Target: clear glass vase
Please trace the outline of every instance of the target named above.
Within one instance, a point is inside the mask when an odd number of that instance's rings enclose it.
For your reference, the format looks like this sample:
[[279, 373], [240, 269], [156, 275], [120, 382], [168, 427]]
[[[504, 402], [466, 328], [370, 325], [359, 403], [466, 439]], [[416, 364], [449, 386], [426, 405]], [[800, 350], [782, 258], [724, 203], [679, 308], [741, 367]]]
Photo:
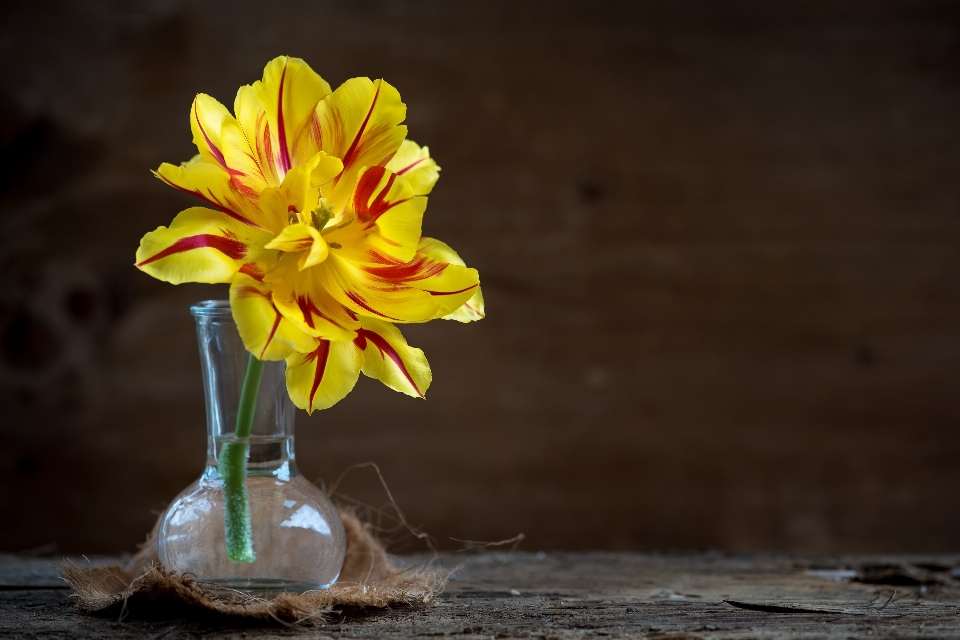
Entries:
[[[298, 473], [294, 455], [294, 424], [295, 410], [285, 388], [285, 362], [268, 362], [264, 364], [250, 437], [238, 439], [234, 434], [240, 396], [249, 357], [238, 334], [228, 301], [204, 301], [190, 308], [196, 320], [206, 399], [208, 438], [206, 467], [201, 477], [178, 496], [163, 516], [158, 534], [158, 558], [166, 568], [232, 589], [250, 592], [299, 591], [327, 588], [337, 580], [345, 555], [345, 533], [338, 511], [326, 494]], [[223, 481], [218, 470], [218, 459], [225, 444], [239, 442], [248, 446], [246, 485], [255, 558], [254, 562], [232, 562], [226, 554]]]

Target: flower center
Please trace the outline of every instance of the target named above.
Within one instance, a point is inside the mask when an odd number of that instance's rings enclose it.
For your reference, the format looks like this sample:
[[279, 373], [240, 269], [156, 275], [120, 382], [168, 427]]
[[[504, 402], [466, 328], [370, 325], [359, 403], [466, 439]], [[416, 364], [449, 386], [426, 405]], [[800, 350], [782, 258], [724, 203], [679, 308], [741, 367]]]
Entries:
[[[317, 208], [312, 211], [308, 214], [304, 212], [293, 210], [288, 213], [288, 226], [298, 224], [306, 224], [319, 232], [323, 232], [334, 215], [334, 209], [327, 204], [325, 199], [321, 197], [318, 204]], [[329, 228], [327, 232], [331, 232], [349, 225], [353, 219]], [[328, 243], [330, 248], [336, 249], [340, 249], [341, 245], [335, 242]]]

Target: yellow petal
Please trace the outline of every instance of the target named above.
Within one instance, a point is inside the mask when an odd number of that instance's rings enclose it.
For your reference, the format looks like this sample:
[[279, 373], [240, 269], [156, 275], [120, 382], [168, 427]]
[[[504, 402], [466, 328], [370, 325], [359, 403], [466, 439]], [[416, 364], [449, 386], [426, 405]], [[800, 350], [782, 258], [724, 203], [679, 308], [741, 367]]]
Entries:
[[285, 227], [277, 236], [267, 243], [266, 248], [280, 250], [286, 252], [292, 252], [309, 250], [314, 243], [318, 240], [323, 241], [320, 233], [312, 227], [303, 223], [296, 223]]
[[[427, 253], [416, 253], [410, 261], [402, 262], [373, 250], [365, 254], [358, 250], [348, 251], [348, 246], [334, 250], [318, 273], [320, 284], [342, 304], [358, 314], [372, 316], [396, 322], [421, 322], [451, 314], [474, 298], [479, 287], [479, 277], [476, 270], [465, 267], [453, 250], [438, 241], [428, 240], [419, 244], [440, 258], [436, 259]], [[473, 313], [483, 314], [482, 300], [480, 296]], [[331, 233], [327, 238], [329, 242], [340, 241], [341, 235]]]
[[[271, 186], [278, 187], [280, 182], [273, 174], [262, 169], [255, 152], [237, 121], [232, 116], [224, 119], [221, 129], [221, 141], [225, 166], [238, 190], [246, 197], [256, 201], [263, 190]], [[238, 102], [240, 97], [238, 93]]]
[[[239, 88], [234, 107], [237, 121], [247, 147], [250, 161], [256, 165], [257, 172], [242, 168], [251, 183], [258, 174], [268, 186], [279, 186], [290, 169], [312, 157], [319, 149], [312, 132], [318, 129], [315, 112], [316, 104], [331, 91], [329, 87], [303, 60], [281, 56], [268, 63], [264, 71], [263, 80]], [[235, 135], [230, 134], [231, 148], [225, 151], [228, 164], [246, 164], [241, 155], [232, 158], [230, 152], [243, 152], [243, 146]]]
[[372, 284], [364, 280], [361, 285], [376, 290], [385, 290], [389, 287], [407, 286], [423, 291], [430, 295], [437, 306], [437, 313], [432, 317], [441, 317], [454, 311], [471, 298], [479, 287], [479, 277], [477, 271], [461, 265], [434, 260], [426, 254], [418, 253], [409, 263], [388, 263], [380, 265], [365, 265], [361, 267], [364, 274], [372, 278]]
[[444, 319], [457, 321], [463, 323], [467, 323], [482, 320], [485, 316], [485, 305], [480, 287], [478, 286], [473, 296], [454, 311], [440, 317]]
[[440, 166], [430, 157], [428, 146], [421, 147], [411, 140], [407, 139], [403, 141], [395, 156], [384, 166], [389, 170], [403, 176], [411, 186], [413, 193], [419, 196], [429, 194], [439, 177]]
[[[485, 308], [480, 286], [477, 286], [472, 297], [454, 311], [440, 317], [444, 319], [453, 320], [465, 323], [479, 320], [485, 317]], [[450, 247], [441, 241], [432, 238], [422, 237], [417, 251], [439, 261], [464, 266], [465, 264], [458, 254]]]
[[342, 170], [342, 163], [339, 158], [329, 156], [323, 152], [318, 152], [305, 163], [294, 167], [285, 175], [281, 188], [287, 206], [293, 206], [296, 211], [309, 213], [318, 207], [319, 187], [337, 176]]
[[423, 237], [419, 239], [418, 248], [418, 252], [427, 255], [435, 260], [448, 263], [462, 266], [466, 266], [466, 264], [459, 255], [447, 244], [437, 239], [427, 237]]
[[345, 220], [354, 221], [324, 235], [329, 243], [336, 243], [342, 247], [341, 257], [357, 262], [371, 261], [370, 252], [392, 261], [407, 262], [414, 257], [421, 233], [423, 214], [427, 203], [425, 198], [415, 198], [408, 183], [403, 179], [381, 167], [372, 167], [362, 172], [358, 179], [350, 205], [345, 213]]
[[353, 388], [358, 380], [363, 356], [362, 352], [352, 340], [336, 341], [318, 340], [313, 351], [306, 353], [295, 353], [288, 357], [286, 374], [287, 388], [291, 399], [296, 406], [311, 413], [316, 410], [329, 408], [347, 395]]
[[329, 252], [329, 248], [327, 244], [321, 237], [314, 242], [309, 251], [301, 254], [298, 261], [298, 268], [300, 271], [317, 265], [324, 261], [328, 256]]
[[[425, 322], [455, 309], [472, 296], [475, 283], [464, 291], [458, 291], [445, 296], [443, 291], [438, 295], [412, 286], [402, 280], [392, 281], [379, 274], [367, 272], [368, 265], [360, 265], [339, 258], [338, 251], [332, 251], [326, 261], [315, 270], [320, 286], [342, 305], [357, 314], [375, 317], [394, 322]], [[461, 270], [465, 267], [454, 267]]]
[[317, 105], [316, 113], [319, 124], [321, 149], [328, 154], [342, 159], [344, 168], [331, 193], [325, 195], [339, 209], [346, 201], [353, 188], [358, 173], [362, 167], [383, 166], [394, 156], [406, 134], [406, 126], [398, 126], [405, 118], [406, 109], [396, 89], [381, 79], [373, 82], [366, 78], [354, 78], [345, 82]]
[[271, 285], [273, 293], [273, 302], [285, 317], [292, 321], [302, 331], [309, 335], [330, 340], [352, 340], [355, 336], [355, 330], [360, 326], [355, 316], [321, 287], [318, 275], [325, 267], [326, 262], [315, 268], [299, 270], [297, 256], [293, 254], [285, 254], [276, 266], [265, 278], [265, 282]]
[[279, 360], [284, 359], [296, 351], [307, 352], [314, 349], [316, 340], [301, 331], [290, 321], [283, 317], [272, 302], [270, 286], [247, 275], [241, 273], [236, 275], [230, 289], [230, 301], [234, 319], [246, 349], [262, 360]]
[[291, 210], [287, 202], [287, 198], [281, 187], [268, 187], [263, 189], [256, 201], [256, 205], [261, 212], [261, 216], [264, 221], [263, 227], [273, 232], [274, 235], [281, 233], [289, 223]]
[[332, 91], [330, 85], [311, 69], [306, 62], [298, 58], [282, 56], [270, 62], [265, 68], [262, 82], [256, 82], [253, 86], [277, 136], [280, 159], [283, 164], [284, 148], [291, 161], [287, 163], [291, 167], [304, 162], [320, 150], [310, 132], [316, 128], [316, 105]]
[[160, 227], [142, 238], [136, 257], [136, 266], [155, 278], [175, 284], [186, 282], [219, 283], [230, 282], [233, 277], [248, 261], [256, 261], [270, 235], [240, 222], [221, 212], [199, 207], [193, 207], [178, 214], [169, 227]]
[[356, 341], [363, 350], [364, 355], [362, 370], [365, 375], [379, 380], [390, 388], [414, 397], [423, 397], [432, 380], [432, 373], [426, 358], [421, 350], [409, 346], [400, 331], [391, 324], [370, 318], [361, 318], [362, 328]]
[[164, 162], [154, 174], [169, 185], [199, 198], [209, 206], [216, 209], [245, 224], [255, 227], [264, 227], [263, 217], [258, 207], [238, 191], [226, 170], [219, 165], [206, 162], [199, 155], [178, 167]]
[[319, 232], [313, 227], [303, 223], [297, 223], [287, 227], [267, 244], [265, 248], [289, 252], [301, 252], [298, 263], [298, 267], [300, 271], [319, 264], [325, 260], [329, 254], [329, 247]]
[[205, 94], [198, 94], [192, 104], [190, 121], [194, 143], [204, 161], [226, 168], [221, 139], [221, 127], [225, 118], [232, 119], [227, 109], [215, 99]]
[[279, 56], [265, 66], [262, 80], [241, 88], [235, 102], [236, 117], [248, 140], [264, 176], [271, 186], [277, 186], [291, 168], [306, 161], [320, 150], [315, 133], [318, 129], [315, 110], [318, 102], [330, 93], [330, 86], [301, 59]]

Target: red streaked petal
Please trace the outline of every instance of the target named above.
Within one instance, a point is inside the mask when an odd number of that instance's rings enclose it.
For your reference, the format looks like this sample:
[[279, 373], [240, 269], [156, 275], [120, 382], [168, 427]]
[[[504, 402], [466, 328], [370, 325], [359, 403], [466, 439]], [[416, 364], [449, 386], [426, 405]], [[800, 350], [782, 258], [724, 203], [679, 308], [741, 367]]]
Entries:
[[[422, 322], [437, 316], [453, 303], [448, 304], [418, 288], [401, 282], [394, 282], [375, 277], [365, 272], [360, 266], [339, 258], [334, 250], [325, 263], [316, 269], [318, 284], [341, 305], [362, 316], [370, 316], [396, 322]], [[460, 302], [457, 296], [449, 296], [450, 300]], [[444, 290], [444, 286], [431, 286], [435, 289]], [[436, 282], [436, 278], [422, 282]]]
[[[485, 317], [485, 307], [483, 297], [479, 285], [473, 291], [471, 297], [458, 308], [449, 313], [443, 314], [439, 317], [460, 322], [473, 322]], [[418, 248], [419, 252], [439, 261], [461, 266], [465, 266], [464, 260], [448, 245], [438, 240], [422, 236]]]
[[[391, 209], [412, 199], [408, 197], [391, 201], [387, 201], [396, 179], [396, 174], [389, 171], [382, 167], [370, 167], [363, 174], [358, 181], [354, 197], [354, 209], [358, 220], [366, 224], [370, 225], [376, 222], [378, 218]], [[384, 177], [389, 172], [386, 183], [381, 189], [377, 190]], [[372, 197], [376, 191], [376, 198]]]
[[309, 399], [309, 405], [312, 407], [316, 393], [322, 382], [326, 368], [330, 347], [330, 341], [326, 340], [319, 340], [319, 345], [316, 351], [308, 355], [308, 359], [316, 361], [314, 379], [310, 390]]
[[440, 166], [430, 157], [428, 146], [421, 147], [411, 140], [406, 138], [401, 144], [395, 156], [383, 166], [405, 178], [411, 186], [414, 194], [419, 195], [426, 195], [431, 192], [439, 177]]
[[315, 317], [324, 320], [345, 331], [349, 330], [340, 323], [323, 312], [309, 295], [304, 294], [296, 296], [296, 303], [302, 314], [304, 322], [312, 329], [316, 329], [315, 322]]
[[264, 273], [258, 264], [252, 261], [241, 266], [238, 272], [248, 275], [258, 281], [263, 281]]
[[386, 319], [396, 321], [403, 321], [400, 319], [392, 317], [380, 312], [368, 305], [364, 299], [359, 295], [351, 291], [347, 291], [346, 294], [350, 300], [362, 309], [376, 316]]
[[[418, 253], [411, 262], [404, 263], [394, 260], [375, 251], [370, 251], [368, 255], [372, 264], [360, 266], [361, 270], [374, 278], [369, 285], [384, 291], [389, 287], [396, 289], [403, 286], [413, 287], [434, 296], [459, 296], [461, 304], [471, 297], [462, 295], [476, 290], [479, 286], [479, 281], [475, 270], [466, 268], [457, 257], [459, 264], [444, 261], [423, 253]], [[442, 302], [441, 317], [454, 310], [447, 302]]]
[[362, 372], [366, 375], [379, 380], [392, 389], [416, 397], [423, 397], [432, 380], [432, 376], [429, 365], [422, 351], [409, 345], [398, 328], [389, 323], [371, 318], [361, 318], [362, 327], [354, 344], [364, 352]]
[[270, 331], [267, 339], [258, 357], [262, 360], [268, 348], [272, 342], [283, 318], [279, 311], [276, 311], [275, 319]]
[[439, 291], [425, 290], [430, 294], [434, 296], [459, 295], [458, 294], [466, 293], [466, 292], [475, 290], [479, 285], [478, 283], [457, 291]]
[[370, 330], [360, 329], [365, 339], [364, 342], [368, 340], [375, 345], [381, 355], [388, 357], [399, 370], [420, 397], [424, 397], [419, 388], [407, 369], [405, 364], [396, 350], [388, 343], [384, 337]]
[[364, 332], [362, 328], [357, 331], [357, 335], [354, 339], [354, 344], [360, 349], [365, 351], [367, 344]]
[[[191, 188], [175, 183], [166, 176], [159, 172], [155, 172], [155, 175], [168, 185], [173, 187], [179, 190], [197, 197], [210, 206], [242, 223], [255, 228], [260, 228], [260, 226], [236, 211], [231, 205], [215, 195], [211, 189]], [[226, 180], [230, 180], [228, 173]]]
[[343, 172], [323, 195], [338, 208], [348, 200], [354, 188], [358, 173], [364, 167], [383, 166], [394, 157], [406, 134], [406, 127], [399, 124], [405, 117], [406, 109], [396, 89], [382, 80], [371, 81], [367, 78], [355, 78], [348, 80], [318, 103], [316, 110], [319, 131], [311, 134], [311, 139], [321, 142], [321, 149], [331, 155], [342, 159], [344, 166]]
[[223, 168], [227, 168], [223, 153], [219, 147], [211, 139], [201, 122], [198, 111], [198, 100], [195, 100], [193, 106], [193, 113], [195, 121], [201, 133], [210, 152], [216, 160]]
[[427, 158], [420, 158], [412, 163], [405, 166], [396, 172], [398, 175], [402, 175], [406, 173], [427, 160]]
[[421, 280], [441, 275], [448, 265], [442, 262], [436, 261], [423, 254], [419, 254], [411, 261], [407, 263], [402, 263], [393, 260], [374, 251], [371, 251], [371, 258], [376, 262], [386, 266], [369, 266], [363, 267], [364, 271], [374, 276], [385, 280], [396, 281], [407, 283], [412, 281]]
[[352, 340], [359, 325], [355, 317], [325, 289], [319, 280], [317, 272], [323, 270], [323, 264], [300, 271], [296, 254], [286, 253], [272, 270], [265, 277], [265, 281], [272, 287], [274, 303], [284, 316], [292, 322], [302, 331], [314, 337], [337, 341]]
[[238, 273], [231, 284], [230, 299], [232, 314], [245, 348], [262, 360], [276, 360], [285, 359], [295, 352], [303, 353], [315, 348], [315, 339], [300, 331], [294, 324], [284, 317], [272, 300], [272, 293], [269, 284], [257, 280], [242, 273]]
[[374, 111], [380, 94], [380, 90], [382, 85], [382, 81], [377, 81], [374, 95], [367, 113], [349, 148], [342, 159], [345, 168], [353, 165], [358, 155], [358, 150], [360, 142], [369, 122], [370, 118]]
[[281, 76], [278, 92], [278, 108], [277, 112], [278, 138], [280, 149], [280, 158], [281, 168], [284, 174], [290, 170], [292, 165], [286, 137], [284, 119], [283, 96], [287, 67], [285, 63]]
[[178, 240], [172, 245], [148, 258], [137, 263], [138, 268], [174, 254], [205, 247], [213, 248], [233, 259], [241, 259], [245, 257], [247, 252], [247, 246], [238, 239], [210, 234], [201, 234], [185, 237]]
[[287, 358], [287, 366], [286, 379], [289, 396], [295, 405], [310, 412], [331, 407], [348, 394], [356, 384], [363, 361], [363, 352], [355, 345], [353, 340], [333, 341], [318, 338], [311, 347], [312, 351], [295, 353]]
[[231, 282], [244, 263], [256, 263], [262, 269], [268, 269], [271, 264], [262, 262], [275, 257], [274, 252], [264, 252], [263, 245], [270, 237], [269, 233], [240, 223], [222, 212], [202, 207], [192, 207], [179, 213], [167, 228], [162, 226], [144, 235], [136, 252], [135, 265], [155, 278], [175, 284], [186, 282], [220, 283]]

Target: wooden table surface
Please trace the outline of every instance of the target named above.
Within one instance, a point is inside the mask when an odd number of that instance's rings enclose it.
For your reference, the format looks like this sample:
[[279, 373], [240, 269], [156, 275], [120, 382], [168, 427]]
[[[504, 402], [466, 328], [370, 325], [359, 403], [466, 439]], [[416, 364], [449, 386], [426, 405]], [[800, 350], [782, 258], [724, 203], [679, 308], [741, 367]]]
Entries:
[[402, 638], [419, 636], [576, 638], [597, 636], [667, 638], [764, 638], [809, 637], [845, 638], [912, 637], [935, 638], [960, 637], [960, 556], [931, 556], [839, 557], [781, 554], [677, 553], [515, 553], [454, 554], [441, 560], [445, 567], [458, 567], [442, 597], [433, 606], [337, 611], [326, 623], [297, 627], [239, 621], [226, 618], [148, 620], [136, 617], [98, 616], [75, 613], [70, 594], [56, 574], [56, 559], [0, 554], [0, 637], [29, 638], [286, 638], [295, 636], [334, 638]]

